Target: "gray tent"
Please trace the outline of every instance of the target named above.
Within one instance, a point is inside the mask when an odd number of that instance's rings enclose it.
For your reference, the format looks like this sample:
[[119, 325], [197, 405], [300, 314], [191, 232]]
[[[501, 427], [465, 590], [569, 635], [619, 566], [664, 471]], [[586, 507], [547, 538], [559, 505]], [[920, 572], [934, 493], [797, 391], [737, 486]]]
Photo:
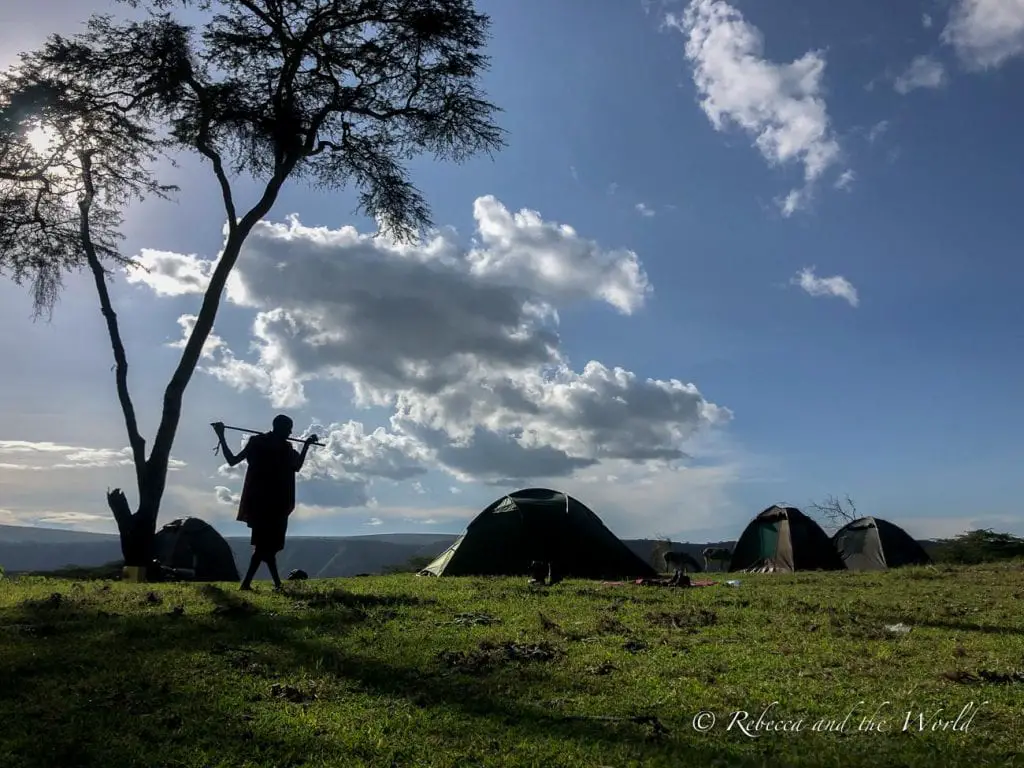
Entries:
[[907, 565], [925, 565], [931, 563], [931, 559], [918, 542], [898, 526], [885, 520], [872, 517], [864, 517], [847, 524], [834, 535], [833, 544], [849, 571], [877, 571]]
[[203, 520], [190, 517], [175, 520], [168, 523], [156, 534], [154, 547], [157, 560], [161, 565], [189, 573], [192, 580], [209, 582], [220, 581], [238, 581], [239, 575], [230, 545], [219, 533]]
[[470, 522], [464, 534], [422, 571], [422, 575], [448, 576], [469, 575], [525, 575], [532, 561], [557, 561], [560, 573], [566, 577], [601, 579], [653, 577], [658, 574], [604, 525], [597, 515], [576, 499], [562, 492], [534, 488], [517, 491], [495, 501]]

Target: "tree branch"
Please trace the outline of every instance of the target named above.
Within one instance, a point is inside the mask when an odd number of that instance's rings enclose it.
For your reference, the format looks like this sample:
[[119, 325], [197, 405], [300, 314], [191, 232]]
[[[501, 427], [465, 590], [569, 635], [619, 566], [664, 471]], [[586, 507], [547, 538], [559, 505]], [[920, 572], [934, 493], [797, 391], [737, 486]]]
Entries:
[[141, 494], [146, 463], [145, 450], [145, 441], [139, 433], [137, 421], [127, 382], [128, 364], [125, 350], [121, 337], [116, 314], [113, 309], [106, 283], [106, 273], [96, 253], [91, 236], [89, 214], [95, 194], [92, 176], [91, 155], [87, 152], [80, 152], [81, 171], [86, 191], [79, 202], [81, 242], [96, 285], [114, 354], [116, 369], [116, 387], [126, 426], [136, 472], [137, 483]]
[[186, 79], [199, 101], [203, 116], [196, 142], [197, 150], [210, 160], [221, 191], [228, 220], [229, 235], [233, 234], [237, 225], [237, 215], [233, 199], [233, 194], [230, 183], [224, 170], [222, 159], [219, 153], [209, 145], [209, 120], [207, 115], [208, 105], [208, 95], [205, 88], [190, 74]]
[[255, 224], [270, 211], [285, 180], [293, 168], [294, 162], [276, 172], [268, 183], [259, 201], [248, 211], [228, 238], [221, 257], [216, 266], [204, 295], [201, 307], [178, 364], [165, 390], [162, 415], [148, 465], [157, 470], [154, 476], [166, 478], [166, 472], [154, 465], [167, 463], [180, 417], [181, 402], [184, 391], [194, 372], [207, 339], [213, 327], [220, 301], [227, 279], [239, 256], [242, 244]]

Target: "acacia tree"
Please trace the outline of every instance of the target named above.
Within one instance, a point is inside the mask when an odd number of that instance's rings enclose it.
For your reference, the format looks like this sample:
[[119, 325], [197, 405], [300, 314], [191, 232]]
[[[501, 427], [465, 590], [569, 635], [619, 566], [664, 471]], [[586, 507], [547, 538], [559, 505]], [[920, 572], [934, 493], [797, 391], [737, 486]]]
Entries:
[[[300, 178], [329, 191], [351, 186], [358, 190], [359, 209], [399, 239], [413, 237], [431, 224], [428, 205], [409, 178], [403, 162], [423, 152], [453, 162], [502, 147], [502, 130], [492, 121], [499, 109], [485, 99], [477, 83], [488, 62], [483, 53], [490, 19], [475, 11], [471, 0], [149, 0], [144, 21], [116, 21], [110, 16], [92, 16], [84, 33], [68, 38], [55, 35], [0, 78], [0, 270], [20, 284], [31, 283], [36, 312], [52, 311], [66, 271], [88, 267], [93, 274], [114, 355], [115, 380], [136, 472], [138, 503], [134, 513], [120, 488], [108, 493], [108, 502], [118, 526], [126, 565], [148, 564], [184, 394], [213, 326], [225, 283], [252, 228], [271, 211], [285, 182]], [[131, 199], [170, 195], [175, 188], [159, 184], [154, 175], [155, 160], [185, 152], [200, 154], [218, 182], [227, 220], [226, 235], [193, 328], [164, 393], [160, 422], [148, 457], [129, 393], [127, 357], [107, 287], [112, 266], [133, 264], [117, 248], [122, 207]], [[237, 210], [233, 188], [239, 177], [254, 178], [263, 190], [249, 210]], [[204, 13], [202, 27], [195, 28], [175, 19], [173, 8]], [[135, 8], [138, 0], [119, 0]]]

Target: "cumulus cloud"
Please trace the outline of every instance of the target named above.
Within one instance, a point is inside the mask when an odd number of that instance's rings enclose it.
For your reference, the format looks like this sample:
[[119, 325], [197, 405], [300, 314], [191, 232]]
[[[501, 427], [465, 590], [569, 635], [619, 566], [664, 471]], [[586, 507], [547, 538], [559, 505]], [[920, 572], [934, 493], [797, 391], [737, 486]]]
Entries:
[[833, 297], [840, 298], [848, 302], [851, 306], [856, 307], [860, 303], [856, 288], [843, 276], [820, 277], [816, 276], [814, 267], [810, 267], [802, 270], [792, 279], [792, 283], [798, 286], [811, 296], [820, 297]]
[[[133, 465], [131, 449], [127, 447], [117, 450], [113, 449], [63, 445], [50, 442], [40, 442], [9, 440], [0, 440], [0, 469], [32, 471], [126, 467]], [[173, 471], [186, 466], [185, 462], [171, 458], [169, 464], [169, 469]]]
[[[357, 422], [309, 427], [325, 437], [329, 447], [310, 452], [305, 475], [365, 488], [372, 479], [408, 480], [438, 466], [461, 481], [563, 476], [606, 459], [671, 462], [686, 458], [685, 442], [704, 429], [730, 420], [730, 411], [707, 401], [695, 386], [677, 379], [653, 380], [593, 360], [577, 372], [559, 348], [559, 309], [583, 302], [596, 302], [628, 315], [640, 309], [652, 290], [635, 252], [603, 248], [566, 225], [545, 221], [536, 211], [511, 212], [491, 196], [476, 200], [477, 236], [471, 247], [460, 246], [452, 230], [443, 230], [416, 244], [400, 244], [378, 234], [361, 234], [350, 226], [335, 230], [304, 227], [295, 216], [286, 224], [259, 223], [248, 240], [227, 293], [228, 302], [255, 310], [253, 360], [243, 360], [217, 339], [201, 369], [238, 389], [255, 388], [281, 408], [305, 403], [305, 383], [316, 380], [347, 384], [357, 405], [391, 408], [389, 426], [370, 430]], [[160, 278], [198, 270], [177, 270], [165, 259]]]
[[654, 217], [656, 213], [654, 209], [650, 208], [649, 206], [642, 202], [635, 204], [635, 209], [641, 216], [649, 218]]
[[[182, 332], [182, 338], [173, 342], [170, 342], [167, 346], [174, 348], [184, 349], [187, 339], [192, 333], [198, 318], [194, 315], [188, 314], [179, 317], [177, 321]], [[226, 349], [224, 341], [216, 334], [211, 332], [208, 336], [201, 351], [201, 359], [209, 360], [213, 359], [215, 351]], [[206, 290], [204, 285], [202, 290]]]
[[932, 27], [934, 22], [932, 16], [925, 12], [922, 16], [922, 24], [924, 28], [928, 29]]
[[[810, 51], [791, 63], [776, 63], [764, 58], [764, 42], [761, 32], [747, 21], [737, 9], [722, 0], [693, 0], [682, 14], [667, 14], [666, 23], [687, 37], [685, 52], [693, 67], [693, 78], [701, 97], [701, 107], [716, 130], [723, 131], [731, 125], [738, 126], [754, 138], [754, 144], [770, 165], [802, 163], [805, 183], [808, 187], [840, 158], [840, 148], [830, 128], [822, 81], [826, 61], [820, 51]], [[790, 215], [809, 199], [808, 194], [791, 194], [779, 201], [784, 215]]]
[[215, 486], [215, 498], [218, 503], [233, 506], [237, 506], [240, 500], [240, 494], [232, 491], [228, 488], [224, 486]]
[[972, 71], [998, 67], [1011, 58], [1024, 54], [1024, 0], [956, 0], [942, 35], [943, 41], [953, 47], [964, 66]]
[[214, 262], [203, 259], [194, 254], [186, 255], [150, 249], [142, 249], [136, 259], [137, 265], [126, 270], [126, 280], [130, 283], [144, 283], [159, 296], [178, 296], [205, 291], [214, 267]]
[[414, 440], [406, 436], [393, 434], [381, 427], [367, 433], [362, 423], [351, 421], [341, 424], [332, 424], [325, 428], [315, 424], [305, 432], [318, 434], [324, 446], [310, 450], [300, 476], [311, 478], [319, 476], [335, 479], [354, 476], [379, 477], [394, 480], [405, 480], [425, 473], [423, 462], [425, 457]]
[[946, 84], [946, 74], [944, 66], [931, 56], [923, 55], [915, 58], [904, 72], [894, 79], [894, 89], [901, 94], [906, 94], [917, 88], [938, 88]]

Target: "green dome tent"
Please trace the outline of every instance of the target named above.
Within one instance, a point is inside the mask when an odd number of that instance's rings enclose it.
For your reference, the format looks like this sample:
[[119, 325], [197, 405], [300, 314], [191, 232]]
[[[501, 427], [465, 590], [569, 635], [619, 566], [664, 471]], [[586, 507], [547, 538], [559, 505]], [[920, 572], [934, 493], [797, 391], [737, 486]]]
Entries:
[[773, 505], [762, 512], [749, 523], [735, 546], [729, 571], [768, 572], [788, 572], [812, 570], [843, 570], [844, 566], [830, 539], [817, 523], [799, 510], [793, 507]]
[[203, 520], [191, 517], [174, 520], [168, 523], [156, 534], [154, 547], [156, 558], [161, 565], [179, 570], [192, 571], [194, 580], [206, 582], [221, 581], [239, 581], [239, 575], [230, 545], [216, 530]]
[[571, 496], [554, 490], [533, 488], [517, 491], [495, 501], [470, 522], [466, 530], [452, 545], [421, 571], [421, 575], [449, 576], [472, 575], [525, 575], [532, 560], [557, 559], [560, 572], [565, 577], [597, 579], [626, 579], [657, 576], [655, 570], [612, 533], [590, 509]]
[[872, 517], [864, 517], [848, 523], [833, 536], [834, 547], [849, 570], [858, 571], [877, 571], [908, 565], [926, 565], [931, 563], [931, 559], [919, 543], [898, 526], [885, 520]]

